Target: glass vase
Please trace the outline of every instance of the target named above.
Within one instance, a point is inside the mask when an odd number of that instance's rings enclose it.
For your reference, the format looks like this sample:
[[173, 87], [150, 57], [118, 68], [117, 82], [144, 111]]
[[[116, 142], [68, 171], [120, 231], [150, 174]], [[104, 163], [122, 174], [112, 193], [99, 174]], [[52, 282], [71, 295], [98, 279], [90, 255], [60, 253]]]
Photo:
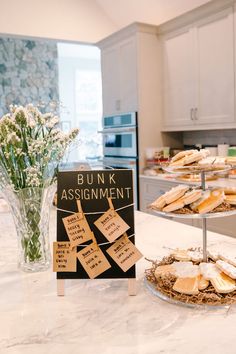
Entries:
[[12, 211], [18, 238], [18, 266], [22, 271], [31, 272], [43, 271], [49, 268], [51, 260], [50, 252], [49, 231], [49, 224], [50, 210], [52, 205], [52, 201], [56, 190], [55, 184], [47, 188], [43, 188], [33, 187], [22, 189], [16, 192], [6, 188], [3, 193], [8, 201]]

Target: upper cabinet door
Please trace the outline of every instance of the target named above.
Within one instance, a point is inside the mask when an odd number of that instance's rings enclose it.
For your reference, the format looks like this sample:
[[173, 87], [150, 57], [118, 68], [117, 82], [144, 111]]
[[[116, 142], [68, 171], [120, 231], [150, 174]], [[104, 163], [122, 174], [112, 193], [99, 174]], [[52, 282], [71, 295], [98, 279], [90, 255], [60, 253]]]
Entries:
[[196, 23], [194, 27], [195, 32], [196, 54], [195, 58], [196, 62], [196, 82], [197, 94], [195, 107], [197, 108], [195, 118], [195, 124], [208, 124], [227, 123], [234, 122], [234, 63], [233, 8], [229, 8], [221, 12], [206, 18]]
[[137, 79], [137, 61], [136, 38], [135, 36], [130, 36], [129, 38], [118, 42], [114, 45], [107, 47], [101, 50], [102, 68], [103, 101], [103, 115], [109, 115], [137, 111], [138, 107], [137, 96], [138, 98]]
[[163, 55], [163, 75], [164, 115], [164, 126], [179, 126], [192, 125], [195, 92], [194, 75], [194, 61], [193, 54], [194, 50], [193, 39], [193, 30], [190, 28], [184, 28], [163, 37], [162, 43]]
[[103, 97], [103, 115], [107, 115], [116, 113], [120, 111], [120, 99], [121, 101], [120, 92], [120, 65], [119, 46], [115, 45], [105, 49], [101, 51], [102, 69], [102, 75]]
[[120, 83], [121, 101], [120, 106], [121, 104], [121, 111], [124, 112], [137, 111], [138, 107], [137, 96], [138, 98], [137, 79], [137, 60], [136, 37], [132, 37], [126, 40], [125, 40], [120, 43]]

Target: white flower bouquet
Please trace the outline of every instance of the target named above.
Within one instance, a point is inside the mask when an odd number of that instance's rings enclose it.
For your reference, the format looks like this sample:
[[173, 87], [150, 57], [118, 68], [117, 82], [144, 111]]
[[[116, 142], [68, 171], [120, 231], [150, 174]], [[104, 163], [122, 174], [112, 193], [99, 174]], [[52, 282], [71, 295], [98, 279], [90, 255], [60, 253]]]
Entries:
[[[37, 107], [30, 104], [24, 107], [20, 106], [12, 106], [10, 112], [0, 119], [0, 187], [4, 196], [8, 201], [12, 209], [18, 235], [20, 250], [19, 264], [22, 269], [31, 271], [44, 269], [48, 267], [49, 263], [48, 223], [49, 213], [45, 212], [49, 207], [49, 201], [53, 195], [49, 193], [50, 187], [55, 182], [59, 164], [69, 146], [74, 140], [78, 134], [78, 129], [73, 130], [67, 134], [63, 132], [57, 127], [59, 119], [52, 113], [41, 113]], [[45, 202], [48, 201], [47, 208]]]
[[[58, 117], [50, 113], [42, 114], [38, 109], [31, 104], [25, 107], [19, 106], [11, 107], [11, 112], [3, 116], [0, 121], [0, 165], [5, 177], [11, 184], [14, 190], [18, 190], [29, 187], [43, 187], [46, 183], [51, 185], [57, 172], [57, 168], [59, 163], [63, 157], [67, 148], [72, 142], [78, 134], [78, 129], [72, 130], [69, 134], [63, 133], [60, 129], [56, 127], [59, 121]], [[0, 185], [4, 188], [4, 179], [1, 179]]]

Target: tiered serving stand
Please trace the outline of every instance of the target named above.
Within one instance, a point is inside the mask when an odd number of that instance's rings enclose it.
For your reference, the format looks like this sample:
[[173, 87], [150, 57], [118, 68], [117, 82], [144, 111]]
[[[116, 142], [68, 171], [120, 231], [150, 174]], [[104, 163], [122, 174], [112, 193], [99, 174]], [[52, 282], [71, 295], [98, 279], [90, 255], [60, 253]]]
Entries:
[[[169, 213], [166, 212], [153, 210], [152, 212], [157, 215], [169, 218], [184, 219], [202, 219], [203, 248], [203, 261], [207, 263], [207, 219], [223, 217], [232, 215], [236, 214], [236, 209], [231, 211], [220, 212], [200, 214], [196, 213], [197, 214], [180, 214], [171, 212]], [[206, 189], [206, 174], [216, 174], [228, 172], [232, 167], [226, 164], [224, 168], [216, 169], [211, 169], [210, 167], [199, 169], [200, 168], [194, 169], [194, 166], [186, 167], [187, 166], [179, 167], [164, 166], [163, 168], [166, 172], [173, 173], [178, 175], [187, 174], [187, 170], [191, 173], [197, 174], [199, 172], [201, 179], [200, 185], [202, 190], [205, 191]]]
[[[185, 219], [202, 219], [203, 252], [203, 261], [208, 263], [207, 242], [207, 219], [214, 218], [224, 217], [229, 216], [236, 214], [236, 209], [231, 211], [220, 212], [200, 214], [179, 214], [171, 212], [167, 213], [162, 211], [158, 211], [152, 210], [154, 214], [168, 218]], [[199, 169], [198, 167], [195, 171], [193, 167], [189, 167], [184, 166], [183, 168], [179, 167], [162, 166], [166, 172], [173, 173], [179, 175], [194, 173], [195, 174], [199, 173], [201, 178], [200, 186], [203, 191], [207, 190], [206, 189], [206, 175], [211, 174], [217, 174], [226, 172], [230, 170], [233, 166], [227, 165], [223, 168], [217, 169], [212, 170], [208, 168], [204, 169], [205, 168]], [[215, 306], [209, 305], [201, 305], [186, 303], [169, 298], [169, 297], [156, 289], [155, 286], [146, 279], [145, 280], [145, 285], [150, 292], [154, 295], [164, 300], [173, 304], [181, 305], [187, 307], [197, 308], [201, 308], [205, 307], [206, 309], [219, 308], [228, 308], [230, 305], [219, 305]]]

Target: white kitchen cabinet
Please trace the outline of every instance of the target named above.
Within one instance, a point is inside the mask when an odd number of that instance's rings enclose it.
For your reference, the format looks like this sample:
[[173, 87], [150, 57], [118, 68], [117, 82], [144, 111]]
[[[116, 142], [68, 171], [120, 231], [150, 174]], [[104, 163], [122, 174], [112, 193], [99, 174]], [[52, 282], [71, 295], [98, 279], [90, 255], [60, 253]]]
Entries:
[[103, 100], [103, 115], [107, 116], [110, 115], [128, 112], [137, 111], [138, 92], [137, 89], [137, 66], [136, 43], [136, 39], [135, 34], [132, 34], [130, 38], [120, 41], [110, 46], [104, 48], [101, 53], [102, 69]]
[[137, 62], [136, 39], [136, 35], [131, 36], [133, 37], [125, 41], [121, 41], [119, 46], [120, 48], [120, 90], [121, 110], [124, 112], [128, 112], [137, 111], [138, 107], [138, 100], [137, 77]]
[[197, 87], [196, 106], [197, 110], [195, 118], [196, 120], [196, 125], [201, 124], [213, 124], [222, 123], [222, 124], [234, 122], [234, 44], [233, 11], [233, 6], [227, 9], [200, 21], [196, 23], [195, 31], [196, 41], [196, 51]]
[[101, 50], [102, 72], [103, 98], [103, 116], [107, 116], [136, 111], [138, 118], [138, 132], [139, 166], [141, 171], [145, 164], [145, 149], [154, 146], [171, 146], [172, 139], [167, 133], [164, 140], [161, 130], [162, 104], [162, 92], [161, 75], [162, 71], [161, 60], [160, 40], [157, 34], [157, 27], [150, 25], [134, 23], [115, 33], [114, 33], [96, 44]]
[[225, 127], [235, 124], [234, 107], [234, 36], [233, 5], [225, 9], [211, 15], [206, 16], [190, 25], [163, 35], [162, 43], [163, 53], [163, 66], [164, 70], [163, 75], [164, 97], [164, 119], [163, 130], [193, 130]]
[[103, 106], [103, 110], [105, 115], [109, 115], [113, 112], [119, 111], [120, 107], [120, 64], [118, 58], [118, 50], [117, 46], [113, 46], [106, 49], [101, 53], [102, 69], [102, 84], [103, 88], [102, 92], [104, 105]]
[[195, 91], [194, 77], [193, 36], [192, 29], [188, 27], [176, 31], [165, 36], [162, 47], [163, 53], [163, 73], [164, 77], [163, 88], [165, 126], [180, 126], [189, 125], [191, 122], [191, 113], [193, 118], [193, 112], [192, 110], [195, 105], [194, 98], [194, 89]]

